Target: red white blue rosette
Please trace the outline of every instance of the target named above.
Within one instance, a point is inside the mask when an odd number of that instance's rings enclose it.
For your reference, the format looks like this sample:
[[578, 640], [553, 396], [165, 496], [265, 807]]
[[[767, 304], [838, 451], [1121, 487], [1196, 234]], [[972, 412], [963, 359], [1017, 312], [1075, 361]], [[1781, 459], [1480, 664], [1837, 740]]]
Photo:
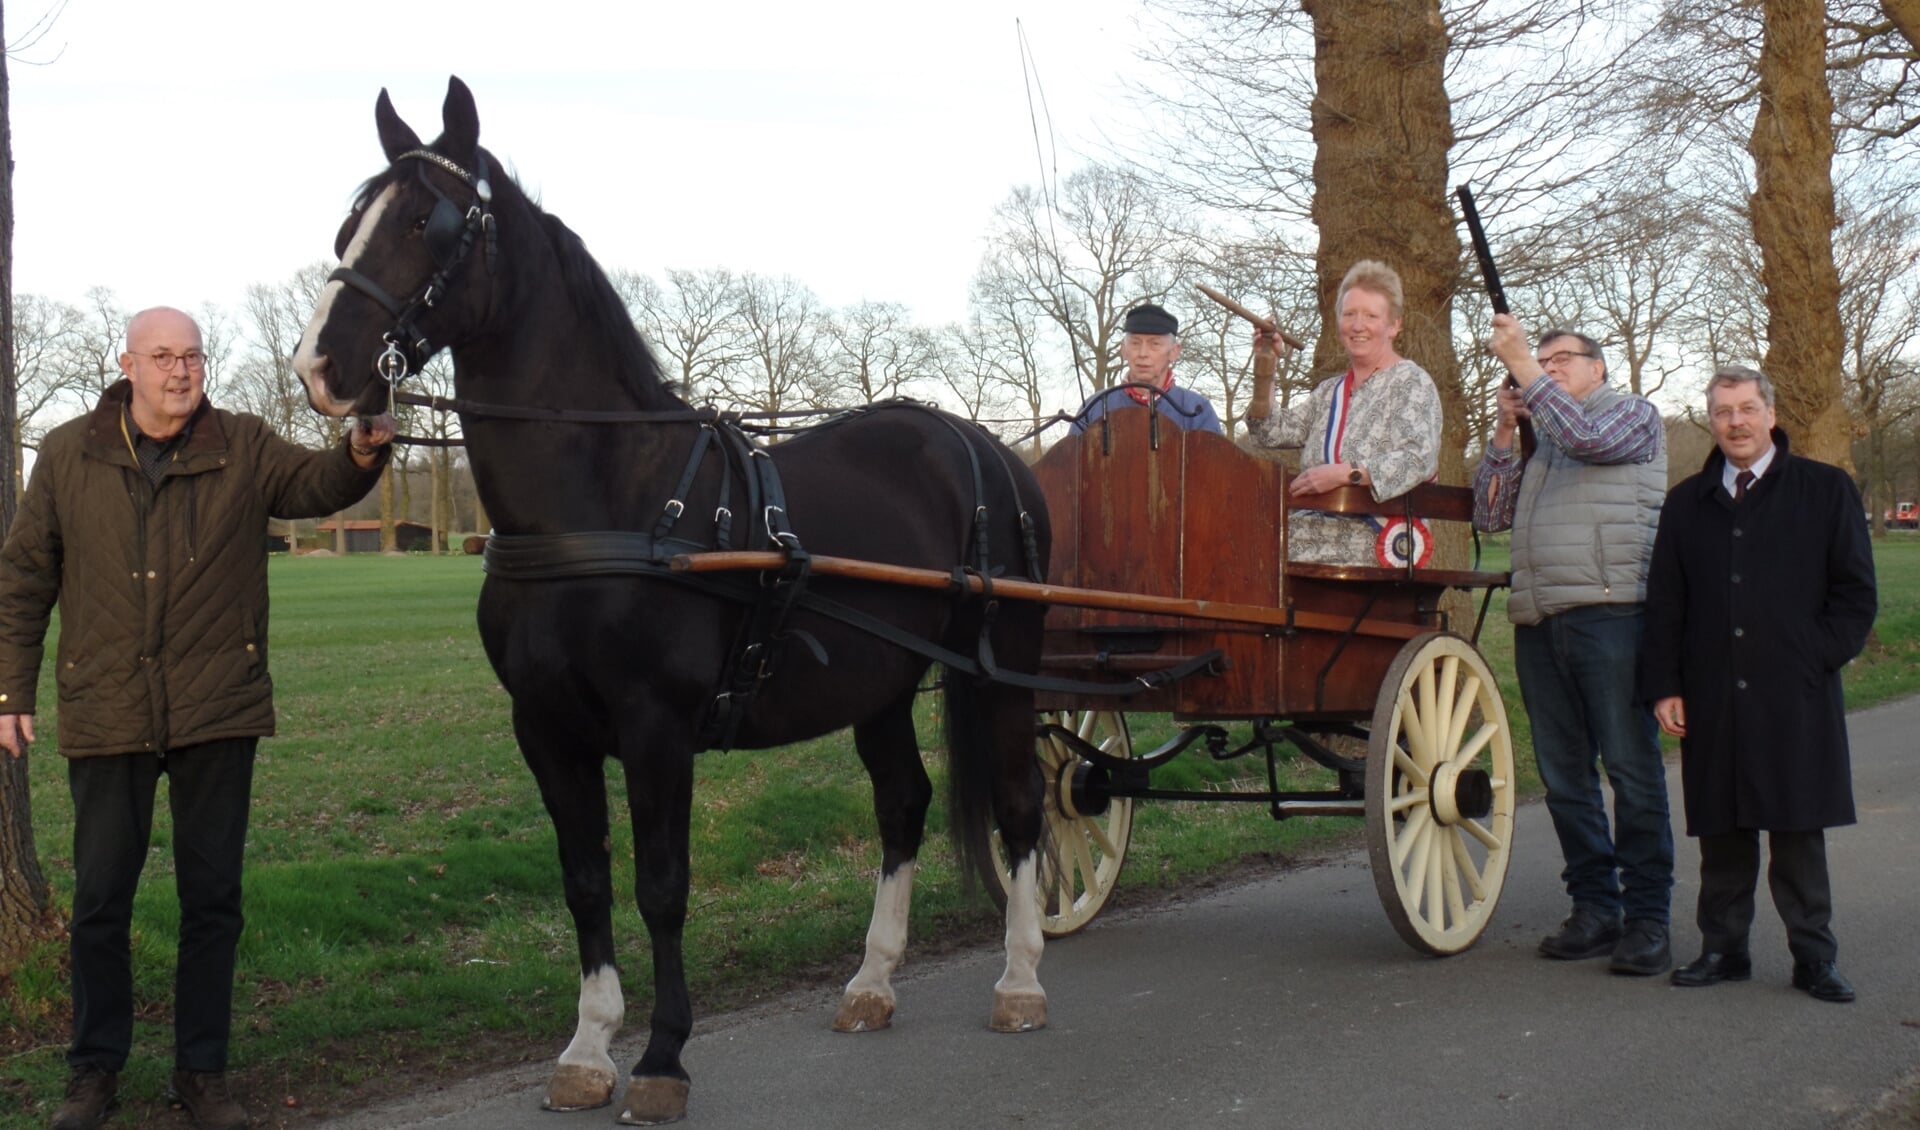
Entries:
[[1426, 524], [1418, 519], [1393, 518], [1386, 520], [1379, 530], [1375, 544], [1376, 559], [1380, 565], [1391, 568], [1426, 567], [1434, 550], [1432, 535]]

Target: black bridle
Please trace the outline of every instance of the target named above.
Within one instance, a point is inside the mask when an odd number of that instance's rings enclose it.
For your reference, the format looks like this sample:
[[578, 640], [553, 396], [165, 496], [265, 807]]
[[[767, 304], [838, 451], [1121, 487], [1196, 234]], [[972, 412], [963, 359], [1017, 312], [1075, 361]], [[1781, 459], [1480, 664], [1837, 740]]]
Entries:
[[343, 266], [332, 271], [327, 281], [339, 281], [369, 297], [395, 318], [394, 327], [382, 335], [387, 347], [373, 362], [374, 372], [391, 387], [420, 370], [436, 349], [414, 323], [418, 316], [435, 305], [472, 252], [475, 242], [484, 236], [489, 273], [494, 269], [497, 252], [497, 235], [490, 206], [492, 194], [485, 155], [476, 150], [474, 161], [476, 172], [469, 172], [451, 159], [427, 149], [414, 149], [396, 156], [394, 163], [415, 158], [451, 173], [474, 189], [476, 201], [463, 210], [434, 185], [421, 167], [418, 179], [438, 199], [423, 228], [422, 239], [437, 268], [410, 302], [403, 305], [366, 275]]

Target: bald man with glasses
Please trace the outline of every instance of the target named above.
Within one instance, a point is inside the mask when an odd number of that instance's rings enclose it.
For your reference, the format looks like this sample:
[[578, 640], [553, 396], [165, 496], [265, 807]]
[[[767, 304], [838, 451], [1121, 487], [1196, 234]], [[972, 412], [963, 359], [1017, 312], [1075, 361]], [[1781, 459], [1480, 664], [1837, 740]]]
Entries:
[[51, 1124], [57, 1130], [100, 1126], [117, 1102], [117, 1079], [131, 1052], [134, 1004], [130, 933], [136, 887], [149, 850], [158, 781], [166, 777], [179, 916], [174, 1004], [175, 1064], [168, 1092], [203, 1130], [239, 1130], [249, 1119], [226, 1085], [235, 953], [242, 929], [241, 874], [256, 745], [275, 728], [266, 640], [268, 593], [265, 539], [268, 519], [316, 517], [337, 512], [368, 494], [385, 465], [394, 428], [389, 416], [360, 421], [330, 450], [309, 450], [275, 435], [259, 417], [215, 409], [204, 396], [207, 357], [198, 324], [179, 310], [155, 307], [132, 318], [119, 364], [125, 378], [105, 390], [92, 412], [56, 428], [42, 443], [25, 497], [0, 553], [0, 747], [19, 759], [33, 740], [36, 689], [51, 612], [58, 603], [59, 752], [65, 756], [74, 811], [74, 893], [70, 936], [73, 1024], [66, 1095]]
[[[1636, 660], [1644, 630], [1648, 570], [1666, 486], [1665, 424], [1651, 402], [1608, 385], [1604, 353], [1598, 341], [1570, 329], [1549, 330], [1528, 350], [1525, 332], [1511, 315], [1495, 315], [1489, 349], [1513, 378], [1499, 394], [1499, 421], [1475, 475], [1475, 525], [1482, 531], [1512, 530], [1512, 585], [1507, 609], [1515, 629], [1515, 665], [1532, 728], [1536, 756], [1564, 861], [1562, 878], [1573, 905], [1570, 916], [1538, 945], [1542, 956], [1567, 961], [1607, 957], [1614, 973], [1651, 977], [1671, 968], [1669, 929], [1674, 850], [1663, 760], [1654, 715], [1636, 692]], [[1521, 420], [1531, 420], [1539, 445], [1524, 458], [1514, 441]], [[1614, 796], [1612, 825], [1599, 780], [1602, 767]]]

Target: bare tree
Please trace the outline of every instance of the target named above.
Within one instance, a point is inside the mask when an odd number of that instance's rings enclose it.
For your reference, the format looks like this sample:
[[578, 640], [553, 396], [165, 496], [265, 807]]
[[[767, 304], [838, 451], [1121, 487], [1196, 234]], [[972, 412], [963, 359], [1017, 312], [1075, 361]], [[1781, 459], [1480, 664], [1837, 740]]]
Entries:
[[745, 361], [746, 349], [741, 340], [740, 307], [743, 296], [740, 277], [722, 267], [699, 270], [669, 269], [664, 288], [648, 277], [623, 270], [612, 273], [611, 280], [649, 343], [669, 361], [670, 376], [687, 398], [698, 400], [722, 387], [722, 372]]
[[935, 348], [932, 335], [913, 324], [909, 310], [900, 303], [863, 301], [824, 319], [824, 375], [834, 400], [862, 404], [905, 395], [911, 382], [929, 376]]
[[1578, 252], [1565, 278], [1581, 316], [1566, 320], [1605, 342], [1613, 359], [1609, 376], [1637, 396], [1659, 392], [1683, 365], [1684, 357], [1668, 345], [1674, 328], [1692, 308], [1702, 282], [1697, 252], [1708, 236], [1702, 203], [1657, 168], [1643, 170], [1605, 188], [1592, 221], [1577, 233]]
[[1161, 298], [1176, 284], [1181, 221], [1147, 183], [1111, 165], [1090, 165], [1069, 175], [1056, 193], [1041, 188], [1019, 187], [996, 210], [990, 234], [985, 287], [1003, 300], [1015, 298], [1062, 337], [1082, 397], [1113, 386], [1123, 368], [1117, 353], [1124, 310], [1139, 301]]
[[16, 497], [25, 490], [22, 469], [25, 450], [36, 450], [47, 429], [83, 407], [87, 379], [75, 370], [75, 342], [80, 333], [84, 315], [75, 307], [32, 294], [20, 294], [13, 296], [10, 341], [15, 386], [10, 420]]
[[1045, 362], [1040, 316], [1027, 300], [1028, 288], [1013, 275], [990, 264], [976, 277], [970, 292], [971, 319], [965, 337], [968, 354], [983, 379], [1026, 414], [1031, 423], [1031, 452], [1037, 457], [1043, 445], [1041, 427], [1055, 377]]
[[95, 285], [86, 292], [82, 309], [86, 317], [75, 343], [75, 371], [84, 377], [90, 407], [92, 398], [120, 379], [119, 357], [124, 350], [126, 326], [130, 316], [109, 287]]
[[[1311, 252], [1292, 251], [1276, 238], [1243, 243], [1199, 241], [1188, 252], [1182, 273], [1194, 281], [1212, 286], [1254, 311], [1272, 314], [1283, 329], [1319, 326], [1319, 314], [1314, 305], [1314, 264]], [[1189, 313], [1181, 332], [1180, 382], [1212, 399], [1229, 436], [1244, 413], [1251, 395], [1251, 326], [1193, 290], [1185, 299], [1184, 307]], [[1276, 397], [1282, 407], [1311, 388], [1315, 378], [1304, 352], [1290, 352], [1279, 360], [1275, 375]]]
[[300, 268], [285, 280], [249, 285], [242, 308], [250, 349], [228, 367], [227, 391], [230, 403], [264, 419], [274, 431], [291, 441], [312, 444], [337, 440], [338, 423], [311, 411], [304, 386], [291, 363], [331, 267], [320, 261]]
[[771, 412], [787, 411], [799, 404], [818, 402], [821, 372], [820, 360], [823, 312], [813, 291], [790, 277], [774, 278], [747, 273], [740, 278], [739, 320], [744, 357], [741, 364], [716, 371], [722, 394], [734, 405]]
[[1876, 513], [1886, 504], [1898, 500], [1893, 465], [1898, 436], [1920, 411], [1920, 379], [1909, 356], [1920, 337], [1920, 216], [1903, 195], [1849, 208], [1835, 250], [1842, 285], [1840, 311], [1845, 334], [1845, 365], [1859, 479], [1869, 512]]
[[998, 355], [996, 344], [989, 336], [957, 325], [949, 325], [927, 334], [930, 347], [928, 360], [929, 372], [949, 399], [957, 403], [966, 417], [977, 422], [1004, 421], [1020, 410], [1011, 400], [1008, 386], [1000, 377], [1006, 359]]
[[1831, 246], [1836, 214], [1832, 176], [1834, 106], [1827, 83], [1825, 14], [1822, 0], [1767, 0], [1763, 5], [1763, 41], [1758, 67], [1758, 99], [1748, 149], [1755, 163], [1756, 186], [1751, 205], [1754, 237], [1762, 252], [1762, 277], [1769, 316], [1765, 369], [1774, 376], [1781, 422], [1796, 435], [1802, 453], [1825, 462], [1850, 463], [1847, 423], [1841, 385], [1842, 338], [1839, 314], [1839, 281]]
[[[15, 969], [31, 947], [57, 934], [58, 926], [49, 886], [39, 865], [31, 817], [30, 791], [25, 758], [0, 757], [0, 969]], [[0, 48], [0, 339], [0, 410], [7, 414], [5, 433], [16, 433], [12, 279], [13, 213], [9, 83], [6, 68], [6, 50]], [[13, 490], [0, 490], [0, 538], [4, 538], [17, 511]], [[0, 472], [9, 483], [18, 476], [13, 443], [0, 444]], [[0, 43], [4, 43], [4, 7], [0, 4]]]

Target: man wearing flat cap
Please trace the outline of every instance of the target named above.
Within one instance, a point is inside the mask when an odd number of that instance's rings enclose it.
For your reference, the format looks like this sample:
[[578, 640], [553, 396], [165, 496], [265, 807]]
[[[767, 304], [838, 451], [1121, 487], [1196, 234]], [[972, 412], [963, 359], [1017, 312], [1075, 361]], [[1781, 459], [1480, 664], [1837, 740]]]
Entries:
[[1158, 304], [1144, 303], [1132, 307], [1124, 317], [1121, 355], [1126, 364], [1125, 383], [1098, 392], [1081, 406], [1071, 425], [1071, 433], [1079, 434], [1109, 411], [1136, 404], [1151, 407], [1183, 429], [1223, 432], [1218, 416], [1205, 395], [1174, 385], [1172, 369], [1180, 354], [1177, 320]]

